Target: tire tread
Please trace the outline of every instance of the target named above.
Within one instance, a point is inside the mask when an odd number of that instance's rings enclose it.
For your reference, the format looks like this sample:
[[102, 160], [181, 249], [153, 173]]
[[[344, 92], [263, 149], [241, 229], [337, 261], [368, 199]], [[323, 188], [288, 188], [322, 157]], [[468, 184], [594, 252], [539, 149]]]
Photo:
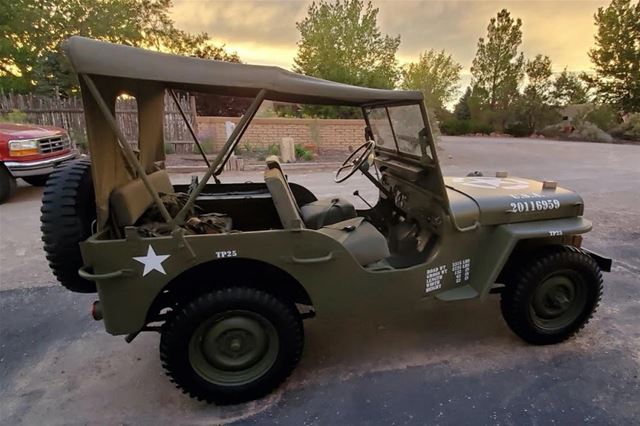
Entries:
[[[43, 193], [41, 212], [41, 228], [43, 245], [48, 262], [56, 279], [66, 288], [74, 292], [85, 293], [96, 293], [95, 283], [83, 279], [78, 276], [78, 270], [83, 264], [79, 244], [91, 235], [90, 224], [95, 218], [95, 205], [93, 189], [91, 178], [91, 162], [83, 158], [66, 163], [52, 172]], [[86, 191], [87, 186], [92, 189]]]
[[[205, 401], [209, 403], [224, 404], [236, 403], [258, 398], [267, 394], [277, 387], [288, 378], [301, 358], [304, 341], [304, 333], [302, 323], [296, 309], [292, 304], [284, 302], [268, 292], [247, 286], [231, 286], [217, 289], [201, 295], [177, 308], [175, 312], [163, 325], [160, 347], [160, 357], [163, 368], [172, 383], [185, 394], [200, 401]], [[281, 319], [282, 330], [277, 327], [279, 335], [286, 335], [289, 339], [284, 360], [277, 362], [279, 371], [275, 374], [266, 373], [267, 380], [257, 379], [260, 383], [255, 386], [243, 385], [241, 389], [224, 389], [213, 385], [207, 389], [201, 384], [205, 380], [194, 381], [190, 366], [184, 364], [185, 329], [193, 326], [194, 319], [202, 316], [214, 308], [222, 312], [225, 307], [235, 307], [238, 303], [247, 303], [254, 306], [258, 305], [271, 312]]]
[[[506, 286], [502, 294], [500, 304], [502, 314], [506, 322], [513, 332], [527, 342], [541, 345], [558, 343], [570, 338], [584, 328], [596, 311], [603, 294], [603, 281], [602, 272], [597, 264], [587, 253], [580, 249], [572, 246], [552, 246], [536, 254], [531, 261], [520, 267], [519, 272]], [[553, 334], [538, 332], [529, 322], [525, 309], [529, 309], [527, 300], [532, 287], [545, 273], [562, 264], [574, 265], [580, 268], [582, 273], [589, 275], [594, 289], [585, 312], [574, 322], [557, 333]]]

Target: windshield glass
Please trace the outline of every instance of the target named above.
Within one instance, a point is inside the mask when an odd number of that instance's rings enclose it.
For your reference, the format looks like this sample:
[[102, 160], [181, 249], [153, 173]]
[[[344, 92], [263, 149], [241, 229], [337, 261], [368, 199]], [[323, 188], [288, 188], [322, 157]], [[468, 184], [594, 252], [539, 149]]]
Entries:
[[376, 145], [387, 149], [396, 150], [397, 146], [396, 146], [389, 119], [385, 108], [376, 108], [367, 110], [368, 120], [369, 118], [369, 124], [373, 133]]
[[368, 117], [370, 126], [375, 138], [376, 145], [383, 148], [397, 150], [400, 152], [416, 156], [422, 156], [422, 150], [419, 140], [419, 134], [425, 126], [419, 105], [415, 105], [396, 106], [371, 108], [366, 110]]

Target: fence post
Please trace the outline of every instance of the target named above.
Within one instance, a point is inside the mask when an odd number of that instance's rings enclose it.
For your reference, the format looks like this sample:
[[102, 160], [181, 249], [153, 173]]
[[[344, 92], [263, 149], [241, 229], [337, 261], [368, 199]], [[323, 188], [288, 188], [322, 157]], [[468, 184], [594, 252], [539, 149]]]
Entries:
[[198, 134], [197, 112], [196, 109], [196, 101], [195, 96], [193, 96], [189, 94], [189, 102], [191, 111], [192, 119], [192, 127], [196, 135]]

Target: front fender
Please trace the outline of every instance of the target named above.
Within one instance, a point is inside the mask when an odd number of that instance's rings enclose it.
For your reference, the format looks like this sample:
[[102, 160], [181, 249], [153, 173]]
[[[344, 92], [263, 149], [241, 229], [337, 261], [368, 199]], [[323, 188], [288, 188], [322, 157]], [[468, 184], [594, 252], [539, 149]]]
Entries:
[[474, 281], [471, 286], [478, 292], [482, 301], [487, 298], [489, 292], [519, 241], [532, 239], [556, 237], [581, 234], [588, 232], [593, 228], [591, 222], [583, 217], [577, 217], [530, 222], [507, 224], [497, 226], [495, 231], [491, 236], [480, 262], [480, 274], [482, 279]]

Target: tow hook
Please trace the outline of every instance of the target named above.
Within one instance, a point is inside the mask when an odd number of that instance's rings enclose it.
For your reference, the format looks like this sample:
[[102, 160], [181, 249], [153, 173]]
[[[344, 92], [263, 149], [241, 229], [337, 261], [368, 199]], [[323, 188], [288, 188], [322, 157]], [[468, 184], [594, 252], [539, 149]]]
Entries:
[[91, 315], [94, 320], [99, 321], [103, 319], [103, 315], [101, 305], [99, 301], [94, 301], [91, 308]]

